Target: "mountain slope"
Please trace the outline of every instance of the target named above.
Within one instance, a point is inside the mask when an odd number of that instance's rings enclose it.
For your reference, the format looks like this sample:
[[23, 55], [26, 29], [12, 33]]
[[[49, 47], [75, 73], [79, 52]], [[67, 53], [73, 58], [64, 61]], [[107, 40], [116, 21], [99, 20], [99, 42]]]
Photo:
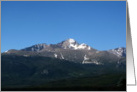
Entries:
[[[127, 67], [116, 67], [116, 63], [112, 63], [105, 65], [85, 64], [81, 64], [68, 61], [64, 60], [46, 57], [36, 56], [26, 57], [22, 56], [10, 55], [2, 55], [1, 64], [1, 75], [2, 81], [1, 79], [2, 87], [3, 88], [22, 88], [39, 87], [43, 85], [45, 85], [45, 87], [53, 87], [53, 88], [57, 86], [60, 87], [66, 87], [65, 85], [69, 86], [70, 88], [72, 85], [72, 84], [67, 82], [70, 80], [71, 82], [76, 81], [73, 86], [73, 87], [77, 86], [78, 87], [82, 86], [89, 87], [89, 86], [94, 87], [96, 88], [97, 86], [104, 87], [102, 84], [106, 83], [103, 79], [108, 80], [107, 77], [111, 78], [113, 78], [107, 82], [110, 88], [112, 86], [116, 86], [118, 82], [126, 72], [125, 69]], [[100, 84], [97, 79], [102, 80]], [[81, 84], [79, 83], [80, 81], [85, 84]], [[96, 82], [96, 84], [93, 84], [92, 81]], [[113, 74], [113, 77], [110, 77], [111, 74]], [[89, 83], [89, 82], [92, 83], [90, 86]], [[62, 80], [65, 80], [63, 83]], [[106, 75], [105, 76], [105, 77], [102, 76]], [[111, 81], [112, 79], [114, 80], [112, 81]]]

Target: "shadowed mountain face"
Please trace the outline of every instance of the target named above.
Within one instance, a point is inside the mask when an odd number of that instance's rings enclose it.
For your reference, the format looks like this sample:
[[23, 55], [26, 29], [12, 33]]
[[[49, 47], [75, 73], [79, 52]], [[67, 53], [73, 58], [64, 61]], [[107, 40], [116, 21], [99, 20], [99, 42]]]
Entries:
[[81, 90], [92, 90], [101, 91], [126, 90], [125, 78], [126, 72], [126, 49], [124, 48], [118, 48], [110, 50], [104, 51], [100, 51], [93, 48], [85, 44], [84, 43], [80, 44], [76, 41], [73, 39], [68, 39], [66, 40], [56, 44], [38, 44], [19, 50], [12, 49], [2, 53], [1, 64], [1, 70], [2, 90], [35, 90], [59, 90], [57, 91], [64, 90], [76, 90], [74, 91]]
[[[78, 90], [90, 90], [98, 90], [103, 91], [109, 90], [107, 91], [120, 90], [126, 90], [126, 84], [121, 84], [121, 80], [127, 83], [123, 80], [126, 79], [126, 66], [121, 62], [125, 62], [125, 59], [118, 60], [122, 63], [115, 63], [117, 62], [102, 64], [84, 64], [76, 63], [62, 59], [51, 58], [47, 57], [35, 56], [25, 57], [27, 56], [7, 55], [2, 55], [1, 62], [1, 85], [3, 92], [4, 90], [11, 91], [9, 90], [15, 91], [15, 90], [19, 91], [24, 90], [24, 91], [33, 90], [37, 91], [40, 90], [44, 91], [45, 90], [54, 90], [58, 91], [63, 90], [71, 90], [69, 91]], [[105, 59], [104, 62], [108, 62]]]

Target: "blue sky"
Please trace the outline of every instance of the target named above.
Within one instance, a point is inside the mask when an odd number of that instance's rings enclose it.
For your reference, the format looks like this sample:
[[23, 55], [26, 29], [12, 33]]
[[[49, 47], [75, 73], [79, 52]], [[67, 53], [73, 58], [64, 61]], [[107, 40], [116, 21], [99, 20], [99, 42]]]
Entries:
[[105, 2], [99, 1], [11, 1], [2, 1], [1, 6], [1, 52], [11, 49], [21, 49], [32, 45], [41, 43], [54, 44], [58, 43], [64, 40], [69, 38], [73, 38], [74, 39], [80, 43], [85, 43], [96, 49], [100, 50], [104, 50], [113, 49], [119, 47], [126, 47], [126, 2], [124, 1], [103, 1]]

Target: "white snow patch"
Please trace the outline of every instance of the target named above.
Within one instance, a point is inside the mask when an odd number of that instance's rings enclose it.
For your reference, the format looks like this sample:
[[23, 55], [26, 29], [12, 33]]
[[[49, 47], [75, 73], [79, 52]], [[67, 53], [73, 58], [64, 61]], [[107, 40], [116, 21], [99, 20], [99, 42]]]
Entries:
[[75, 40], [70, 38], [68, 41], [71, 43], [74, 43], [75, 41]]
[[71, 44], [70, 43], [69, 48], [72, 48], [76, 50], [77, 48], [78, 50], [78, 46], [73, 44]]
[[59, 53], [61, 54], [61, 58], [64, 59], [64, 58], [62, 54], [63, 53]]
[[88, 58], [85, 54], [84, 59], [82, 63], [83, 64], [94, 64], [98, 65], [103, 64], [94, 59], [90, 60], [90, 58]]
[[79, 45], [77, 44], [70, 43], [69, 48], [73, 48], [74, 50], [81, 49], [85, 49], [90, 50], [91, 48], [85, 44], [84, 43]]
[[89, 58], [87, 58], [86, 54], [84, 57], [84, 60], [89, 60]]
[[54, 56], [56, 59], [58, 55], [55, 53]]
[[82, 64], [86, 63], [84, 62], [89, 60], [89, 59], [85, 54], [84, 59], [82, 63]]
[[84, 49], [88, 46], [87, 45], [83, 43], [84, 44], [81, 44], [77, 47], [80, 49]]

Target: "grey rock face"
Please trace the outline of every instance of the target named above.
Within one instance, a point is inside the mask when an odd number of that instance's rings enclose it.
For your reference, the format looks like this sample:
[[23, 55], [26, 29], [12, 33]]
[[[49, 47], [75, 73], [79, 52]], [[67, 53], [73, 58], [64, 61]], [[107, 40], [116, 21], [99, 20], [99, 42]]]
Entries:
[[20, 50], [25, 51], [39, 51], [48, 47], [46, 44], [35, 44], [37, 45], [33, 45], [33, 46], [22, 49]]
[[119, 57], [126, 57], [126, 48], [122, 47], [120, 48], [118, 48], [107, 51], [111, 53], [112, 53]]

